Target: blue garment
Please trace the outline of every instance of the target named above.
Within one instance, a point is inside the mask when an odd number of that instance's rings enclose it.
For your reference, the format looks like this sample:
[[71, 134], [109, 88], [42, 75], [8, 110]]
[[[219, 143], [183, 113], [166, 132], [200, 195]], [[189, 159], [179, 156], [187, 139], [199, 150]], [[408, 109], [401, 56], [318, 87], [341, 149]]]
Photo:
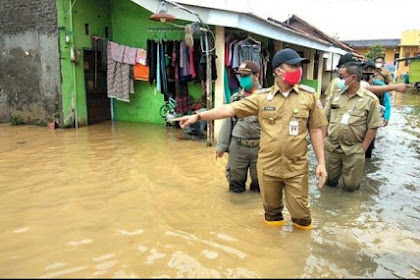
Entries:
[[[381, 105], [385, 106], [384, 116], [383, 114], [383, 116], [384, 120], [389, 121], [391, 113], [391, 105], [389, 92], [385, 92], [383, 95], [383, 99], [381, 100], [380, 98], [381, 104]], [[373, 85], [386, 85], [386, 83], [378, 79], [374, 79], [373, 83], [375, 84]]]
[[162, 41], [160, 41], [159, 44], [159, 51], [160, 69], [161, 79], [160, 79], [162, 84], [161, 87], [161, 92], [164, 96], [164, 100], [166, 101], [169, 100], [169, 96], [167, 80], [166, 71], [166, 65], [164, 47]]
[[157, 47], [157, 60], [156, 77], [156, 88], [158, 92], [161, 92], [161, 80], [160, 63], [160, 45], [158, 42]]

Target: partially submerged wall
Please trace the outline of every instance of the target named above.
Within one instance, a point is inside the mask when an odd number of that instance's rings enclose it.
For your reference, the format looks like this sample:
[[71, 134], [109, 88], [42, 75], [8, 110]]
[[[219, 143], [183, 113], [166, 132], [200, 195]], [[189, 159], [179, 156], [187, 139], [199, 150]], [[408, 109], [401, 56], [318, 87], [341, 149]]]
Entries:
[[58, 33], [56, 5], [54, 0], [1, 0], [0, 11], [0, 122], [9, 122], [14, 116], [26, 123], [43, 125], [53, 120], [62, 123], [62, 109], [61, 90]]

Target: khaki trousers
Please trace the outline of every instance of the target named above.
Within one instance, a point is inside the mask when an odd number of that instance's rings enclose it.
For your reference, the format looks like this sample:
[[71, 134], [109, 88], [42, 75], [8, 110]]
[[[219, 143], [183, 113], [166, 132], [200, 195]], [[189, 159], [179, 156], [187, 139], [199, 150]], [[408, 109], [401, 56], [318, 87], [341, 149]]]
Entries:
[[284, 207], [283, 202], [283, 192], [284, 190], [286, 205], [292, 218], [292, 221], [303, 226], [311, 225], [311, 213], [309, 208], [308, 193], [308, 172], [291, 178], [283, 178], [283, 179], [266, 175], [258, 171], [258, 176], [262, 199], [265, 212], [265, 221], [279, 221], [283, 220], [282, 211]]
[[364, 170], [365, 158], [365, 153], [355, 153], [351, 155], [346, 156], [344, 152], [340, 149], [336, 149], [331, 152], [325, 151], [327, 173], [328, 173], [327, 185], [333, 186], [337, 186], [339, 181], [340, 177], [342, 177], [343, 183], [343, 189], [349, 191], [355, 191], [359, 189]]

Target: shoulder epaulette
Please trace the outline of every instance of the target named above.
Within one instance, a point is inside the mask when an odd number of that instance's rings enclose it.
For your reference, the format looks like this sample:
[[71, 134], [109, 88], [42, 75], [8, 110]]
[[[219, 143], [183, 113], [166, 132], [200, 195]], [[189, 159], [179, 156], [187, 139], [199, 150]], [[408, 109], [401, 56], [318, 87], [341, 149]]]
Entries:
[[311, 93], [315, 93], [315, 89], [311, 87], [306, 85], [301, 84], [297, 87], [299, 87], [299, 89], [301, 89]]

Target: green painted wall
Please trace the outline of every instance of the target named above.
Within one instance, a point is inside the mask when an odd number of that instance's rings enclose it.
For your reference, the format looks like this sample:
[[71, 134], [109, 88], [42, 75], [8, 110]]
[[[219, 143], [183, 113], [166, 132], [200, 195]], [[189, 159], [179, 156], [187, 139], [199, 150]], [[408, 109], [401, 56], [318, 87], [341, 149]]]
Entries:
[[[74, 92], [76, 92], [78, 125], [82, 126], [87, 124], [87, 110], [83, 63], [83, 48], [91, 48], [91, 35], [105, 37], [105, 26], [110, 27], [110, 39], [118, 43], [134, 47], [147, 48], [147, 39], [164, 36], [161, 32], [147, 32], [147, 27], [172, 27], [162, 23], [149, 20], [151, 13], [129, 0], [80, 0], [75, 2], [71, 14], [70, 7], [74, 0], [57, 0], [58, 17], [60, 39], [60, 52], [63, 99], [63, 114], [66, 126], [71, 125], [69, 116], [74, 108]], [[159, 109], [164, 103], [163, 95], [155, 90], [157, 85], [142, 81], [135, 81], [135, 94], [130, 94], [130, 103], [115, 100], [114, 106], [115, 120], [166, 124], [159, 114]], [[189, 82], [190, 97], [195, 100], [201, 97], [201, 84], [194, 82]], [[70, 61], [70, 49], [74, 43], [80, 55], [79, 63], [75, 64]], [[184, 39], [184, 32], [167, 32], [164, 38], [173, 39]], [[89, 24], [90, 35], [85, 34], [85, 23]], [[70, 35], [71, 41], [66, 44], [65, 35]], [[177, 24], [185, 24], [185, 22], [178, 21]]]
[[[76, 96], [77, 104], [76, 108], [79, 126], [87, 125], [87, 113], [86, 94], [84, 78], [83, 61], [83, 48], [91, 48], [91, 36], [94, 35], [105, 37], [105, 25], [111, 29], [111, 19], [110, 0], [85, 0], [81, 1], [67, 0], [57, 0], [58, 20], [58, 24], [60, 28], [60, 55], [62, 83], [64, 126], [69, 125], [69, 121], [68, 117], [74, 107], [74, 92], [78, 93]], [[70, 49], [73, 43], [79, 52], [80, 56], [79, 63], [75, 64], [70, 61]], [[85, 23], [89, 24], [89, 34], [85, 34]], [[68, 43], [65, 42], [66, 35], [70, 35], [71, 41]], [[70, 7], [72, 3], [75, 3], [70, 14]]]
[[[152, 32], [148, 34], [147, 27], [172, 27], [172, 26], [149, 20], [151, 13], [129, 0], [112, 0], [111, 6], [112, 14], [113, 40], [118, 43], [132, 47], [147, 48], [147, 38], [151, 39], [155, 36], [163, 36], [163, 33]], [[115, 116], [116, 120], [165, 124], [165, 122], [159, 114], [159, 109], [164, 103], [164, 97], [160, 92], [156, 92], [156, 85], [143, 81], [135, 81], [135, 94], [130, 94], [130, 103], [115, 100]], [[201, 85], [194, 82], [189, 82], [189, 88], [190, 96], [194, 99], [201, 97]], [[180, 32], [167, 32], [166, 38], [171, 39], [184, 39], [184, 33]], [[183, 23], [177, 20], [177, 24], [183, 24]]]

